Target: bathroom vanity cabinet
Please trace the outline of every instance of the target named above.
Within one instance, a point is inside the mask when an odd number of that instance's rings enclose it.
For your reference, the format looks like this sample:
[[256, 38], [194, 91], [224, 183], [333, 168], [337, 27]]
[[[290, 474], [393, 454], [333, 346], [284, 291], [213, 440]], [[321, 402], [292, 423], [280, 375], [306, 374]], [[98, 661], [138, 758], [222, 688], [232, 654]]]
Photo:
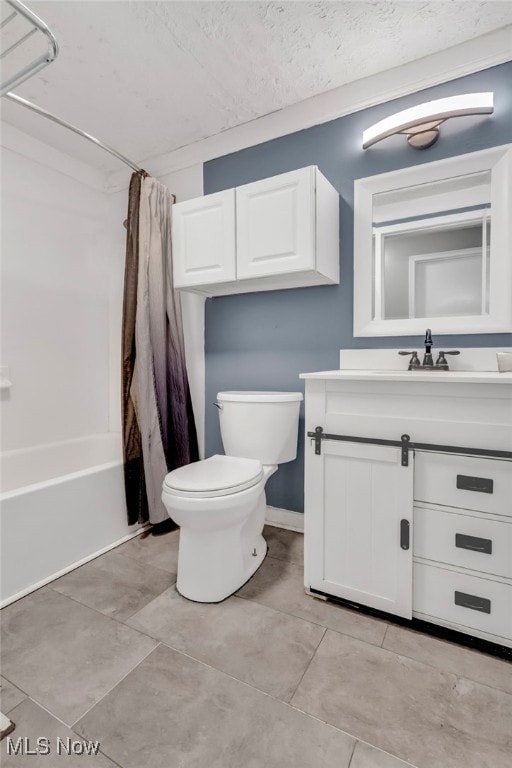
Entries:
[[302, 375], [306, 382], [305, 577], [306, 589], [405, 618], [416, 618], [512, 648], [512, 374], [465, 372], [334, 371]]
[[172, 232], [175, 287], [211, 296], [327, 284], [339, 283], [339, 195], [315, 165], [294, 171], [177, 204], [173, 208]]

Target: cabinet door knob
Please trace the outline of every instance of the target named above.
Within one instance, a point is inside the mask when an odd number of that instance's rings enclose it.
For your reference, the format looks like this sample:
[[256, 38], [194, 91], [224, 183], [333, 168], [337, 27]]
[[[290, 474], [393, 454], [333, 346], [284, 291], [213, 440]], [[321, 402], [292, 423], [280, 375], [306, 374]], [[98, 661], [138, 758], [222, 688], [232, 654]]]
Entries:
[[403, 550], [408, 550], [410, 545], [410, 522], [406, 519], [402, 519], [400, 522], [400, 545]]

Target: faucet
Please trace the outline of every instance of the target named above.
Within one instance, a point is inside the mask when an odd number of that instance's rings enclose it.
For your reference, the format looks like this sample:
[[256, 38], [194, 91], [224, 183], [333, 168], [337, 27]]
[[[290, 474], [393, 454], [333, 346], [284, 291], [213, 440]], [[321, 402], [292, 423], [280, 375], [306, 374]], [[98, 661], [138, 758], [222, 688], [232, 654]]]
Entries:
[[426, 329], [426, 333], [424, 342], [425, 346], [425, 353], [423, 358], [422, 367], [425, 368], [432, 368], [434, 365], [431, 349], [433, 345], [433, 342], [431, 333], [431, 329]]
[[412, 355], [408, 367], [408, 371], [415, 370], [437, 370], [448, 371], [449, 367], [445, 355], [459, 355], [460, 351], [456, 350], [446, 351], [439, 351], [439, 355], [434, 365], [432, 353], [432, 346], [434, 346], [432, 338], [431, 329], [427, 329], [425, 336], [425, 351], [422, 364], [421, 364], [416, 351], [399, 351], [398, 355]]

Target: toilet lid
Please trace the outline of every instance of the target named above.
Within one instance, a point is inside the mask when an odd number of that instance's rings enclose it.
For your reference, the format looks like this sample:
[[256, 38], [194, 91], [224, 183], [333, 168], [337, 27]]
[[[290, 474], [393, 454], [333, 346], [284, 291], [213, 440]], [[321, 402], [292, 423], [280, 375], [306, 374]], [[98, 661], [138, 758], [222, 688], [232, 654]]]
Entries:
[[263, 469], [261, 463], [257, 460], [220, 455], [215, 455], [207, 459], [192, 463], [172, 471], [165, 478], [163, 487], [173, 493], [184, 495], [207, 497], [221, 496], [237, 492], [251, 487], [258, 483], [263, 477]]

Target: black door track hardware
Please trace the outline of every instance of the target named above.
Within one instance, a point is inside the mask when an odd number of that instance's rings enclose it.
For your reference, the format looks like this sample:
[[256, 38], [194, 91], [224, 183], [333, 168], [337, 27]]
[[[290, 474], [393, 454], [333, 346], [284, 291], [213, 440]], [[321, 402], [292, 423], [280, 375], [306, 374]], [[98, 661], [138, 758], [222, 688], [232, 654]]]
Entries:
[[408, 451], [411, 446], [409, 434], [403, 434], [400, 441], [372, 438], [367, 438], [355, 436], [348, 436], [325, 434], [322, 427], [318, 426], [314, 432], [308, 432], [306, 436], [314, 438], [315, 444], [315, 455], [321, 455], [321, 440], [330, 440], [388, 446], [401, 447], [401, 460], [402, 466], [408, 466]]
[[[322, 440], [327, 440], [377, 445], [397, 447], [401, 448], [401, 466], [408, 466], [408, 455], [410, 450], [418, 450], [430, 452], [456, 454], [508, 460], [512, 461], [512, 451], [507, 451], [471, 448], [455, 446], [411, 442], [410, 436], [406, 434], [402, 435], [400, 440], [389, 440], [385, 439], [323, 433], [323, 427], [317, 426], [313, 432], [307, 431], [307, 437], [313, 438], [315, 447], [315, 455], [321, 455], [321, 448]], [[492, 492], [492, 490], [486, 490], [483, 492]]]

